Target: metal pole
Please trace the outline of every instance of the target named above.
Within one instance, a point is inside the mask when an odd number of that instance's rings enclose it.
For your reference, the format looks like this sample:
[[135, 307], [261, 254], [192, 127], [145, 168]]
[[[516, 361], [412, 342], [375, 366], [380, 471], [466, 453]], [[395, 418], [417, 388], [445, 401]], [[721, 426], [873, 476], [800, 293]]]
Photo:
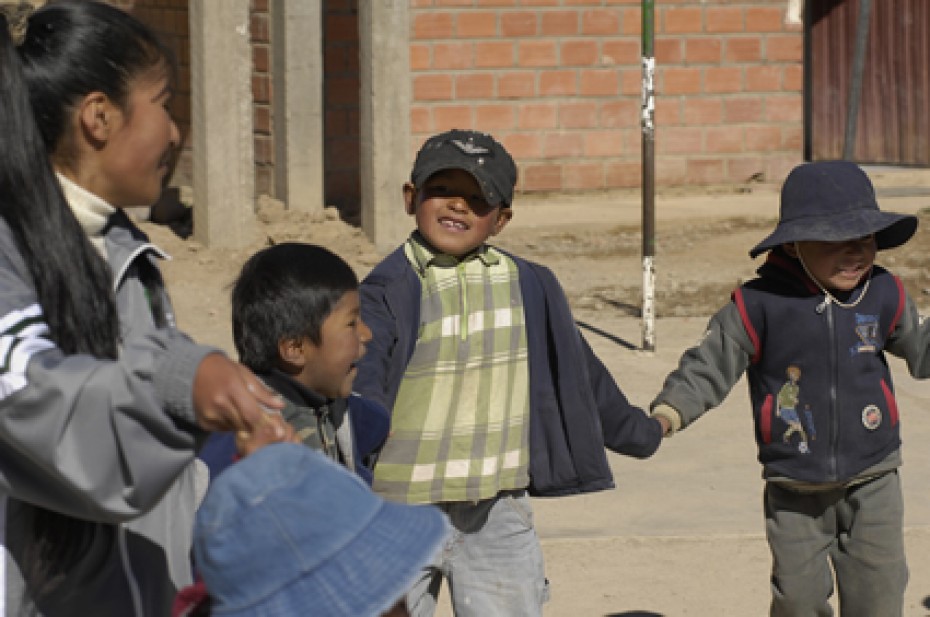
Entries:
[[871, 0], [860, 0], [855, 44], [849, 91], [843, 155], [843, 160], [852, 160], [854, 157], [857, 133], [857, 127], [860, 104], [865, 55], [869, 32], [871, 8]]
[[642, 0], [642, 88], [641, 111], [642, 146], [642, 247], [643, 293], [642, 319], [643, 323], [643, 349], [647, 351], [655, 351], [655, 268], [654, 264], [655, 250], [655, 213], [654, 116], [654, 77], [655, 71], [654, 44], [654, 0]]

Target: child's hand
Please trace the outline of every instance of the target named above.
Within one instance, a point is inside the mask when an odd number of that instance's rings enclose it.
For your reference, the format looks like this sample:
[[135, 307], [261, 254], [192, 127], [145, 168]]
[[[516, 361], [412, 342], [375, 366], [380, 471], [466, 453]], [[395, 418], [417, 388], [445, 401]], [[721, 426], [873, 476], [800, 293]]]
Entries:
[[[238, 457], [246, 457], [263, 447], [272, 443], [287, 442], [300, 444], [302, 443], [291, 425], [285, 422], [286, 436], [281, 439], [272, 439], [268, 431], [255, 431], [251, 433], [244, 431], [240, 431], [236, 433], [235, 441]], [[280, 416], [276, 412], [268, 412]]]
[[652, 416], [660, 425], [663, 437], [668, 437], [681, 428], [680, 413], [668, 404], [658, 404], [652, 411]]
[[662, 415], [653, 416], [659, 423], [662, 429], [662, 433], [663, 437], [668, 435], [671, 427], [671, 424], [668, 418]]
[[208, 354], [199, 365], [194, 379], [193, 402], [198, 424], [201, 428], [211, 431], [231, 431], [237, 433], [237, 442], [242, 438], [262, 444], [286, 440], [293, 437], [293, 432], [278, 412], [283, 406], [283, 401], [256, 378], [246, 367], [230, 360], [222, 354]]

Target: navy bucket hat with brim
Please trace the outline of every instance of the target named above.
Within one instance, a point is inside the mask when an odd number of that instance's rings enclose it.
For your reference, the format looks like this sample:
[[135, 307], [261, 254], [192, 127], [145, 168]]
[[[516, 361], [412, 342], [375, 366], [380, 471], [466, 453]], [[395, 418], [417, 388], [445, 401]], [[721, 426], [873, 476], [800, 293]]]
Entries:
[[781, 193], [779, 222], [775, 230], [748, 253], [753, 258], [766, 251], [786, 243], [802, 241], [817, 241], [838, 242], [875, 234], [877, 249], [886, 249], [898, 246], [909, 240], [916, 230], [918, 223], [916, 216], [881, 211], [876, 201], [874, 187], [865, 172], [856, 164], [845, 161], [822, 161], [802, 164], [793, 169], [784, 182]]

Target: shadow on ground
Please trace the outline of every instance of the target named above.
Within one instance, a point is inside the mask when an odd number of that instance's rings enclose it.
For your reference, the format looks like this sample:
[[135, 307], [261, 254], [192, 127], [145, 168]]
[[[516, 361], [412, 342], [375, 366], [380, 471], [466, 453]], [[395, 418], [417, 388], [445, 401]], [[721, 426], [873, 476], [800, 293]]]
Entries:
[[641, 348], [617, 336], [595, 326], [583, 321], [576, 321], [577, 326], [581, 329], [589, 331], [602, 337], [628, 350], [637, 350]]

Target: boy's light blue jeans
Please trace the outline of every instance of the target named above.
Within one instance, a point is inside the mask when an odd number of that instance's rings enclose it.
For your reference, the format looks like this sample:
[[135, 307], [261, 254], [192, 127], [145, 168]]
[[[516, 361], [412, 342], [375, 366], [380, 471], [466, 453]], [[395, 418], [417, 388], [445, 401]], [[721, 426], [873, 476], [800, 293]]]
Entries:
[[452, 535], [435, 562], [426, 568], [407, 596], [408, 609], [412, 617], [428, 617], [434, 614], [443, 576], [448, 579], [454, 612], [457, 617], [537, 617], [542, 615], [542, 606], [548, 599], [548, 583], [545, 577], [542, 550], [534, 527], [530, 499], [524, 490], [500, 492], [496, 497], [474, 503], [466, 502], [437, 505], [448, 514], [453, 530]]
[[794, 492], [768, 481], [765, 493], [766, 531], [773, 558], [771, 617], [807, 616], [826, 617], [833, 614], [828, 601], [833, 592], [833, 565], [838, 589], [841, 617], [894, 617], [902, 615], [904, 592], [908, 578], [903, 539], [903, 500], [898, 472], [892, 471], [860, 484], [847, 488], [811, 493]]

